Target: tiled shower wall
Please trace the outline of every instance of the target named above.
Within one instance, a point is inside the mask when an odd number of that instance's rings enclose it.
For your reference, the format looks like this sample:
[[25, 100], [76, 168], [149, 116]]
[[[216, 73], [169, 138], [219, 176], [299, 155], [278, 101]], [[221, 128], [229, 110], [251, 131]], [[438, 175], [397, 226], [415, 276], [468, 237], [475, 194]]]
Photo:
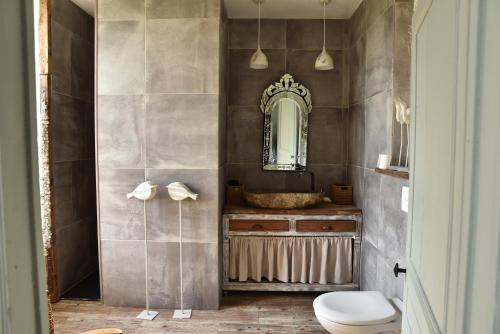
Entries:
[[94, 116], [94, 19], [69, 0], [55, 0], [50, 2], [51, 30], [51, 79], [50, 122], [52, 156], [51, 160], [52, 178], [54, 182], [53, 196], [55, 233], [55, 246], [58, 287], [60, 296], [98, 269], [97, 238], [97, 220], [95, 190]]
[[361, 289], [366, 290], [380, 290], [388, 297], [403, 297], [404, 276], [395, 279], [392, 269], [397, 261], [403, 268], [405, 264], [406, 235], [408, 216], [401, 209], [401, 188], [408, 185], [408, 181], [381, 174], [375, 172], [378, 154], [393, 152], [394, 142], [399, 143], [398, 127], [393, 126], [394, 114], [393, 99], [395, 94], [407, 101], [409, 94], [410, 52], [410, 39], [409, 28], [411, 23], [412, 3], [408, 1], [380, 0], [364, 0], [349, 21], [350, 87], [349, 106], [349, 178], [354, 188], [355, 203], [363, 209], [363, 231]]
[[[189, 1], [179, 0], [98, 0], [98, 144], [100, 216], [103, 295], [105, 304], [143, 307], [145, 303], [145, 267], [143, 218], [145, 213], [149, 229], [148, 238], [150, 274], [149, 281], [151, 307], [172, 308], [179, 307], [180, 300], [179, 281], [178, 204], [169, 198], [165, 186], [174, 181], [184, 182], [200, 195], [197, 201], [187, 200], [183, 202], [184, 273], [184, 306], [196, 309], [218, 309], [220, 289], [219, 229], [222, 187], [225, 161], [223, 152], [225, 117], [224, 70], [221, 66], [225, 51], [224, 39], [225, 23], [220, 0]], [[127, 200], [124, 195], [146, 179], [160, 185], [157, 197], [146, 203], [146, 211], [141, 201], [135, 199]]]
[[283, 74], [290, 73], [296, 81], [302, 83], [311, 91], [313, 108], [309, 121], [308, 153], [307, 170], [315, 173], [315, 189], [329, 192], [331, 183], [342, 183], [346, 181], [347, 146], [348, 68], [347, 61], [348, 37], [346, 20], [327, 20], [327, 33], [326, 46], [335, 61], [335, 69], [331, 71], [317, 71], [314, 67], [315, 60], [321, 50], [323, 41], [323, 20], [262, 20], [261, 45], [269, 60], [269, 68], [265, 70], [254, 70], [249, 68], [249, 60], [255, 50], [257, 41], [257, 20], [233, 19], [229, 21], [229, 57], [228, 61], [229, 75], [227, 138], [228, 178], [238, 180], [251, 190], [306, 191], [310, 189], [311, 181], [309, 175], [290, 172], [262, 171], [263, 126], [264, 116], [259, 107], [263, 91], [271, 84], [279, 80]]

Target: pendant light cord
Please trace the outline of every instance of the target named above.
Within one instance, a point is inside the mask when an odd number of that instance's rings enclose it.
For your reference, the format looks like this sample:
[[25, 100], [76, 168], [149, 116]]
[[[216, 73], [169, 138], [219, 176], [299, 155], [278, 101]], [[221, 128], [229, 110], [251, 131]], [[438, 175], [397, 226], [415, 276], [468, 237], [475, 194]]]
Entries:
[[323, 45], [323, 49], [327, 48], [326, 47], [326, 2], [323, 2], [323, 11], [324, 27], [324, 32]]
[[260, 49], [260, 33], [261, 27], [260, 23], [261, 19], [261, 3], [259, 0], [258, 9], [258, 49]]

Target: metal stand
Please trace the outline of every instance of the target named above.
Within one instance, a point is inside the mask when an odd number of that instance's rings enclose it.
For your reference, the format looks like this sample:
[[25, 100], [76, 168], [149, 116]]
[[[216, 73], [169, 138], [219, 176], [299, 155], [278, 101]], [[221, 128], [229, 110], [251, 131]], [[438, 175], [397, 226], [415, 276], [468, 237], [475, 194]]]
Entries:
[[149, 278], [148, 261], [148, 254], [147, 231], [146, 208], [146, 201], [144, 201], [144, 226], [145, 248], [145, 266], [146, 278], [145, 282], [146, 302], [146, 310], [143, 310], [136, 318], [144, 320], [152, 320], [160, 313], [156, 311], [152, 311], [149, 309], [148, 276]]
[[192, 313], [192, 309], [184, 309], [183, 296], [183, 271], [182, 240], [182, 209], [181, 200], [179, 200], [179, 252], [180, 256], [179, 260], [180, 272], [180, 298], [181, 308], [175, 310], [172, 319], [187, 319], [191, 318]]

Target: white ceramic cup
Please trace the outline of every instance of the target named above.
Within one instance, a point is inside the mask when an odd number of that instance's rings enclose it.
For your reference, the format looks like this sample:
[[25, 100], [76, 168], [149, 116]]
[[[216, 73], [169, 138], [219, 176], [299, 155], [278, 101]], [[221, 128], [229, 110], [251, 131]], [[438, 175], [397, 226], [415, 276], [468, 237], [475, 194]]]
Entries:
[[391, 159], [391, 155], [387, 154], [379, 154], [377, 165], [377, 168], [382, 169], [387, 169], [390, 165]]

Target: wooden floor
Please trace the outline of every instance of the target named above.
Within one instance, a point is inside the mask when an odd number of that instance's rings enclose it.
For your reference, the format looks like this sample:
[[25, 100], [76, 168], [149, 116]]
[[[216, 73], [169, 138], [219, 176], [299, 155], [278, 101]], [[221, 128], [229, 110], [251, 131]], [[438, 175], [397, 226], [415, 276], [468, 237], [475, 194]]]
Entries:
[[134, 318], [142, 309], [113, 307], [105, 306], [98, 302], [73, 301], [65, 300], [53, 305], [56, 334], [77, 334], [88, 330], [105, 327], [114, 327], [122, 329], [126, 334], [153, 333], [194, 333], [198, 334], [227, 333], [325, 333], [315, 318], [312, 306], [312, 302], [316, 294], [264, 294], [249, 293], [224, 296], [220, 311], [193, 311], [192, 320], [171, 320], [173, 310], [160, 310], [159, 316], [153, 321], [142, 321]]

